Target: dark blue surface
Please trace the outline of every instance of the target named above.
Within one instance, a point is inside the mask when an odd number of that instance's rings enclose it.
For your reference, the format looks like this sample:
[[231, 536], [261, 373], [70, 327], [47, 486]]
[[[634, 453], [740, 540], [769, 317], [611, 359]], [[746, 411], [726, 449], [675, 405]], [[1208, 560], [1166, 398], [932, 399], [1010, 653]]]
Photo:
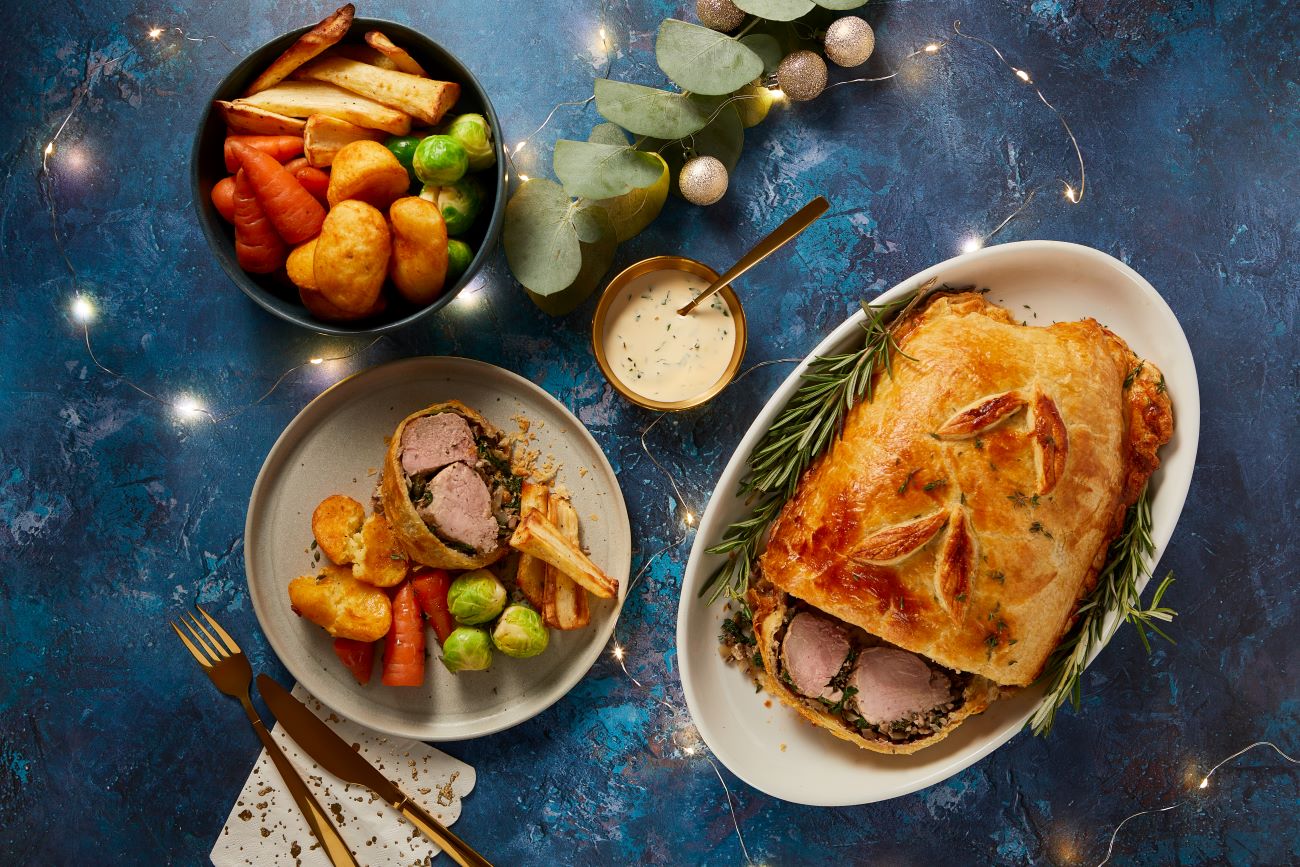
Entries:
[[[965, 237], [987, 231], [1037, 188], [1039, 197], [999, 240], [1040, 237], [1088, 243], [1126, 260], [1165, 294], [1198, 357], [1204, 414], [1198, 473], [1162, 569], [1175, 570], [1176, 645], [1147, 658], [1132, 632], [1121, 633], [1088, 674], [1082, 711], [1064, 716], [1050, 740], [1021, 735], [990, 758], [931, 790], [872, 807], [823, 810], [781, 804], [730, 778], [749, 851], [773, 865], [828, 859], [886, 864], [1098, 862], [1112, 826], [1133, 810], [1177, 800], [1211, 762], [1260, 737], [1297, 747], [1297, 555], [1300, 358], [1297, 353], [1298, 19], [1285, 3], [1062, 0], [873, 4], [865, 14], [879, 30], [874, 71], [934, 38], [950, 37], [952, 21], [1003, 46], [1072, 121], [1088, 160], [1089, 196], [1077, 207], [1061, 200], [1058, 178], [1074, 176], [1072, 154], [1056, 120], [979, 45], [959, 41], [899, 80], [838, 88], [753, 130], [727, 198], [705, 211], [672, 200], [654, 227], [620, 249], [616, 266], [668, 251], [724, 266], [767, 227], [820, 191], [834, 208], [784, 255], [743, 282], [753, 329], [747, 362], [803, 354], [861, 298], [956, 252]], [[681, 526], [666, 481], [640, 451], [636, 436], [653, 417], [622, 402], [596, 371], [586, 338], [592, 304], [557, 322], [534, 310], [496, 256], [473, 298], [351, 360], [295, 373], [264, 403], [219, 426], [183, 421], [93, 368], [67, 311], [75, 287], [58, 254], [36, 180], [43, 146], [73, 104], [80, 104], [51, 159], [53, 195], [70, 260], [102, 312], [91, 333], [102, 360], [169, 399], [190, 392], [218, 412], [251, 403], [290, 365], [365, 345], [301, 332], [254, 308], [220, 272], [193, 219], [185, 155], [204, 98], [236, 60], [215, 40], [145, 39], [152, 25], [219, 37], [238, 54], [329, 9], [325, 6], [94, 3], [37, 9], [7, 1], [0, 72], [2, 379], [6, 411], [0, 419], [0, 861], [38, 863], [202, 863], [259, 748], [234, 704], [213, 691], [164, 624], [197, 599], [239, 635], [258, 669], [286, 676], [261, 639], [243, 584], [244, 507], [262, 457], [287, 421], [328, 383], [359, 367], [411, 354], [446, 353], [485, 359], [535, 379], [580, 414], [621, 473], [641, 561]], [[456, 829], [499, 863], [736, 863], [743, 860], [716, 777], [703, 760], [683, 757], [666, 734], [677, 724], [651, 694], [681, 699], [672, 636], [684, 546], [656, 564], [627, 607], [621, 628], [642, 692], [606, 657], [568, 698], [513, 732], [446, 748], [478, 767], [479, 782]], [[492, 95], [511, 143], [535, 127], [557, 101], [586, 98], [599, 71], [599, 2], [461, 3], [363, 5], [361, 14], [403, 21], [434, 36], [463, 58]], [[1200, 806], [1132, 822], [1118, 842], [1121, 863], [1278, 864], [1300, 861], [1297, 772], [1261, 751], [1219, 774]], [[698, 512], [750, 418], [786, 371], [777, 366], [755, 373], [702, 411], [666, 420], [649, 437]], [[616, 46], [615, 77], [654, 84], [653, 30], [677, 5], [614, 0], [605, 23]], [[586, 137], [595, 111], [567, 108], [520, 158], [520, 170], [538, 176], [556, 136]]]

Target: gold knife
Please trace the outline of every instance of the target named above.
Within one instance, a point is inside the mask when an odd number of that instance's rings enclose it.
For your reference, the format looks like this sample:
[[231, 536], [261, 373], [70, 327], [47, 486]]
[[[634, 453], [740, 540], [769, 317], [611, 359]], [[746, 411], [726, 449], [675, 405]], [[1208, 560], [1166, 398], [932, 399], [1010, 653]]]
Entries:
[[258, 674], [257, 681], [259, 692], [279, 723], [298, 745], [324, 769], [344, 781], [366, 787], [384, 800], [462, 867], [491, 867], [490, 863], [409, 797], [358, 754], [354, 749], [281, 685], [264, 674]]

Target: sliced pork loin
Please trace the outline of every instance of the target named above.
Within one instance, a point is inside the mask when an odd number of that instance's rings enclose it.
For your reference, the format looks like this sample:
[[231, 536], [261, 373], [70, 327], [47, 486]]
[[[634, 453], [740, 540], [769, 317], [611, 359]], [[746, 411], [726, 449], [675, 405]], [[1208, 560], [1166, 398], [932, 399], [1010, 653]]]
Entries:
[[784, 669], [796, 691], [807, 697], [824, 699], [833, 703], [840, 701], [843, 693], [829, 684], [842, 669], [851, 649], [849, 637], [845, 629], [834, 621], [801, 611], [788, 623], [782, 646], [782, 660]]
[[457, 462], [441, 470], [429, 483], [427, 489], [429, 501], [417, 509], [420, 517], [444, 539], [467, 546], [480, 554], [496, 549], [500, 527], [492, 511], [491, 495], [483, 479], [465, 463]]
[[947, 675], [933, 668], [917, 655], [900, 649], [887, 647], [868, 647], [859, 652], [849, 684], [858, 690], [852, 699], [863, 719], [873, 725], [882, 726], [923, 715], [952, 701], [952, 685]]
[[456, 462], [462, 462], [472, 466], [478, 459], [478, 452], [473, 433], [466, 419], [456, 413], [444, 412], [415, 419], [406, 425], [401, 437], [401, 461], [404, 472], [410, 477], [431, 473]]

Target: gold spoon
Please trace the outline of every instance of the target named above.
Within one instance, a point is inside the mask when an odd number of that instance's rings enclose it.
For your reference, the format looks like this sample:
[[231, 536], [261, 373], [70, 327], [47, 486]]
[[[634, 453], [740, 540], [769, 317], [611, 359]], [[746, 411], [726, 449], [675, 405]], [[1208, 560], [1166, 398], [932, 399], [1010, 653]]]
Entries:
[[719, 277], [698, 295], [676, 312], [683, 316], [690, 314], [697, 305], [740, 276], [798, 235], [828, 210], [829, 202], [824, 196], [818, 196], [785, 221], [760, 241], [731, 268]]

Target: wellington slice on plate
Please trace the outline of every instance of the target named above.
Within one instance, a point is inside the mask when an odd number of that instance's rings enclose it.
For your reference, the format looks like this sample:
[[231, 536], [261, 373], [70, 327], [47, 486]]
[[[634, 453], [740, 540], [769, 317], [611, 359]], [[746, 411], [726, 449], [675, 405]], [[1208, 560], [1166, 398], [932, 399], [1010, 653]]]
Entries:
[[[1042, 681], [998, 695], [1001, 685], [1018, 687], [1032, 679], [1018, 663], [1039, 667], [1072, 609], [1075, 589], [1052, 592], [1068, 577], [1082, 587], [1095, 551], [1109, 539], [1115, 522], [1089, 513], [1089, 503], [1123, 504], [1123, 485], [1137, 461], [1116, 437], [1141, 437], [1140, 386], [1156, 408], [1172, 403], [1175, 423], [1149, 487], [1156, 560], [1170, 539], [1190, 484], [1199, 430], [1199, 397], [1192, 355], [1176, 318], [1150, 284], [1123, 263], [1090, 247], [1032, 240], [998, 246], [937, 264], [886, 292], [876, 303], [892, 301], [933, 283], [987, 290], [987, 294], [943, 298], [915, 320], [918, 362], [906, 361], [875, 409], [855, 414], [835, 460], [813, 468], [773, 531], [764, 558], [765, 590], [750, 599], [769, 668], [783, 673], [765, 684], [802, 708], [800, 713], [775, 700], [719, 654], [718, 636], [729, 607], [699, 597], [722, 557], [706, 553], [748, 509], [737, 493], [749, 456], [801, 383], [800, 375], [812, 358], [860, 349], [866, 313], [858, 312], [834, 330], [778, 389], [747, 432], [724, 471], [702, 520], [683, 580], [677, 639], [685, 695], [694, 720], [709, 747], [737, 776], [777, 798], [814, 805], [858, 805], [902, 795], [941, 781], [993, 751], [1021, 730], [1043, 695]], [[937, 713], [932, 728], [885, 730], [893, 715], [926, 690], [931, 703], [962, 695], [977, 713], [962, 719]], [[1128, 344], [1117, 348], [1095, 324], [1042, 333], [1020, 329], [1021, 319], [1029, 326], [1094, 319]], [[1167, 410], [1148, 416], [1155, 437], [1140, 449], [1147, 457], [1169, 432]], [[1164, 377], [1137, 384], [1123, 372], [1136, 355]], [[809, 677], [821, 684], [830, 669], [840, 672], [820, 701], [803, 701]], [[885, 670], [909, 679], [911, 692], [880, 676]], [[1012, 460], [1022, 476], [1005, 497]], [[990, 352], [988, 359], [967, 353], [972, 344]]]
[[[249, 591], [258, 620], [280, 660], [306, 689], [337, 713], [369, 728], [403, 737], [429, 741], [460, 740], [500, 731], [537, 715], [566, 694], [589, 670], [611, 635], [627, 585], [631, 558], [630, 527], [616, 476], [597, 443], [577, 418], [533, 382], [489, 364], [462, 358], [426, 357], [402, 360], [366, 370], [325, 391], [298, 414], [271, 448], [253, 488], [245, 529], [245, 562]], [[451, 401], [461, 401], [502, 432], [519, 433], [524, 425], [541, 475], [554, 468], [556, 485], [566, 491], [581, 528], [581, 543], [591, 560], [619, 585], [613, 598], [590, 597], [590, 621], [583, 629], [551, 630], [548, 647], [539, 655], [518, 660], [497, 652], [488, 670], [450, 673], [439, 660], [440, 652], [431, 630], [423, 686], [386, 687], [377, 675], [362, 686], [334, 655], [330, 634], [292, 611], [286, 586], [297, 576], [315, 574], [322, 566], [312, 548], [312, 510], [329, 496], [339, 494], [369, 504], [398, 422], [423, 409]]]

